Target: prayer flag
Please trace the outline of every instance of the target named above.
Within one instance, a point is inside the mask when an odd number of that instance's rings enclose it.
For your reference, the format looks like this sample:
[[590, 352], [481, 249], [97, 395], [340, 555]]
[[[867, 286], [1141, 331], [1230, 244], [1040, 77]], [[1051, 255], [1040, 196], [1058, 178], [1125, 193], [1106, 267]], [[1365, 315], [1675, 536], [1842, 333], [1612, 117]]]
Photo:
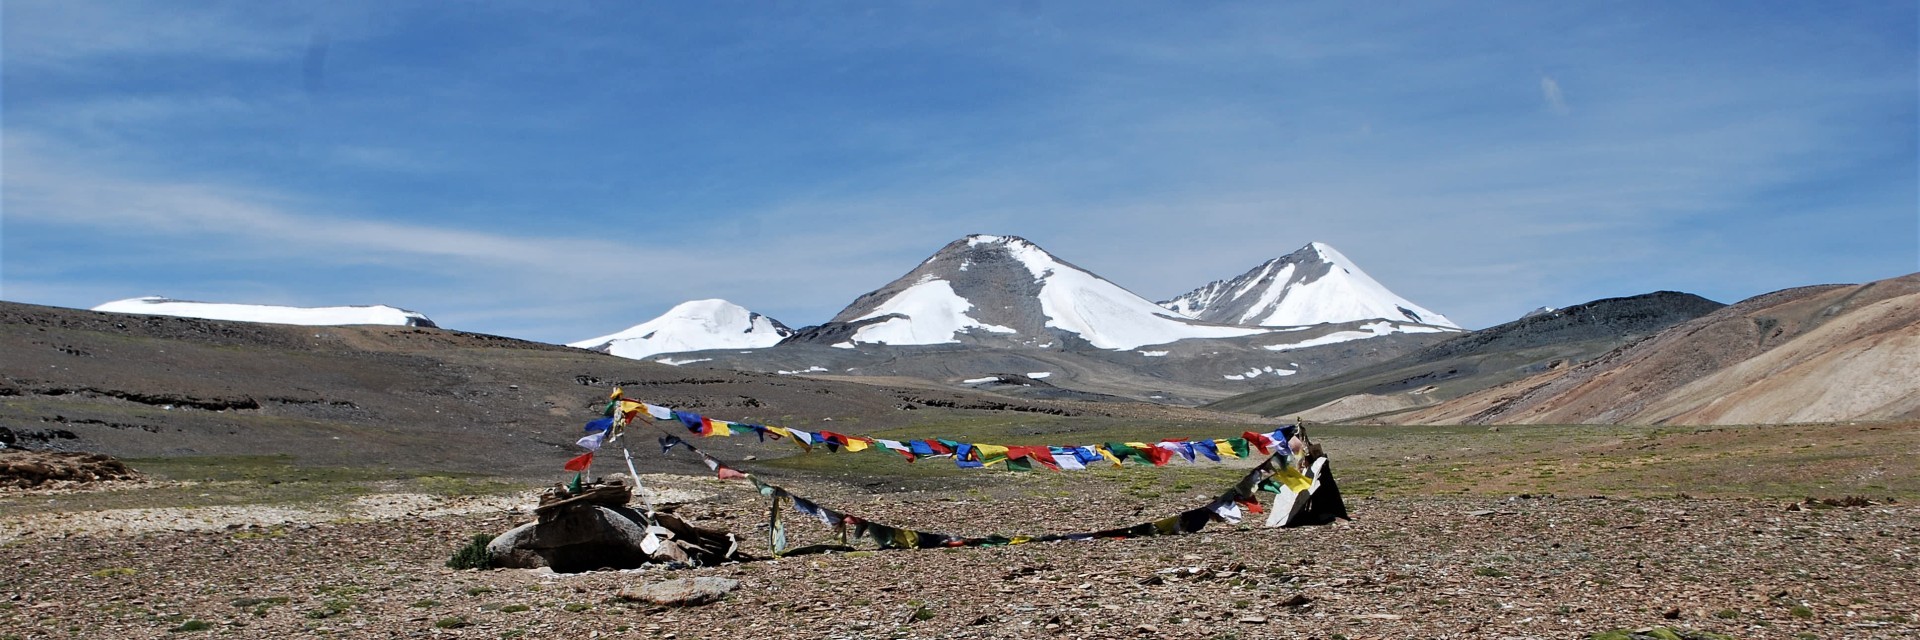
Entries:
[[875, 439], [875, 442], [887, 449], [897, 452], [911, 462], [915, 460], [916, 455], [912, 448], [907, 445], [897, 441], [882, 439]]
[[599, 419], [586, 423], [584, 430], [589, 433], [598, 432], [605, 432], [611, 429], [613, 425], [613, 418], [608, 417]]
[[674, 446], [685, 444], [683, 440], [674, 435], [667, 435], [658, 439], [662, 449], [663, 454], [669, 453]]
[[591, 451], [596, 451], [601, 448], [606, 432], [600, 431], [583, 437], [577, 440], [576, 444]]
[[1173, 454], [1166, 449], [1138, 442], [1129, 442], [1125, 444], [1134, 450], [1136, 454], [1142, 457], [1156, 466], [1164, 466], [1171, 458]]
[[1217, 517], [1230, 524], [1238, 524], [1241, 520], [1243, 516], [1239, 503], [1232, 501], [1231, 500], [1218, 500], [1209, 507]]
[[988, 466], [1008, 459], [1008, 448], [1004, 446], [987, 444], [976, 444], [972, 445], [979, 453], [981, 463]]
[[1200, 440], [1192, 442], [1191, 450], [1205, 457], [1214, 462], [1221, 462], [1220, 453], [1214, 440]]
[[1085, 470], [1084, 464], [1075, 452], [1078, 449], [1069, 449], [1067, 450], [1052, 450], [1048, 453], [1054, 461], [1054, 465], [1059, 469], [1074, 470]]
[[1259, 451], [1262, 455], [1270, 455], [1275, 442], [1273, 438], [1263, 434], [1254, 433], [1255, 432], [1243, 432], [1242, 437]]
[[961, 443], [956, 446], [955, 461], [956, 466], [962, 468], [979, 468], [984, 466], [980, 459], [980, 454], [973, 445]]
[[730, 423], [724, 420], [718, 420], [702, 417], [702, 425], [699, 432], [703, 437], [726, 437], [731, 435], [731, 431], [729, 427]]
[[1246, 458], [1252, 453], [1248, 441], [1243, 438], [1230, 438], [1225, 440], [1229, 447], [1237, 458]]
[[643, 403], [643, 407], [651, 417], [660, 420], [671, 420], [675, 419], [675, 412], [668, 408], [656, 405], [648, 404]]
[[700, 433], [703, 427], [704, 419], [701, 415], [693, 413], [681, 412], [674, 412], [677, 419], [683, 423], [691, 433]]
[[590, 467], [593, 456], [593, 452], [589, 452], [576, 457], [569, 460], [564, 464], [563, 468], [568, 471], [583, 472]]
[[1108, 443], [1108, 445], [1098, 445], [1090, 448], [1112, 464], [1114, 467], [1122, 467], [1122, 459], [1109, 449], [1109, 445], [1114, 443]]

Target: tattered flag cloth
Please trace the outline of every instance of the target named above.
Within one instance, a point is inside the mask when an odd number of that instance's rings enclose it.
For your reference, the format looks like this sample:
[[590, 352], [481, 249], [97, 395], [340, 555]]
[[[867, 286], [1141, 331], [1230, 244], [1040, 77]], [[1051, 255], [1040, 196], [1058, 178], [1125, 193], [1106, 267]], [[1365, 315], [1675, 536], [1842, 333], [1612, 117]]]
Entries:
[[563, 467], [566, 471], [582, 472], [588, 469], [591, 465], [593, 455], [592, 451], [588, 453], [578, 456], [567, 461]]

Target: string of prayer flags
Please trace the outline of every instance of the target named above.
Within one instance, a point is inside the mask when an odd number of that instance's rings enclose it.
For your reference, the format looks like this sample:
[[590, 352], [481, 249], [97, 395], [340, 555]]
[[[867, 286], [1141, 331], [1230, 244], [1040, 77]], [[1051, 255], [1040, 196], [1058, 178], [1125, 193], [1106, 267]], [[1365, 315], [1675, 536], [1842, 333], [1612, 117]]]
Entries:
[[[1315, 452], [1308, 458], [1294, 455], [1293, 447], [1282, 448], [1248, 471], [1238, 482], [1207, 504], [1156, 520], [1100, 531], [1034, 536], [1002, 536], [964, 537], [891, 526], [834, 510], [723, 463], [692, 444], [667, 435], [661, 442], [671, 441], [697, 455], [720, 479], [745, 479], [762, 495], [770, 498], [769, 526], [775, 556], [787, 553], [790, 541], [781, 511], [789, 504], [796, 513], [817, 519], [830, 528], [842, 547], [852, 539], [871, 539], [880, 549], [912, 549], [1023, 544], [1033, 542], [1172, 535], [1201, 532], [1211, 522], [1241, 523], [1247, 514], [1270, 512], [1265, 524], [1271, 528], [1325, 524], [1348, 517], [1326, 458]], [[1075, 452], [1080, 448], [1026, 446], [1002, 448], [997, 454], [1011, 466], [1041, 464], [1042, 458], [1060, 465], [1068, 460], [1078, 463], [1096, 461], [1097, 450]], [[978, 445], [954, 443], [955, 458], [978, 465]], [[1147, 455], [1146, 451], [1166, 448], [1128, 442], [1131, 455]], [[1275, 493], [1273, 507], [1264, 510], [1257, 496], [1261, 493]], [[1303, 435], [1297, 428], [1287, 431], [1285, 441], [1299, 440], [1307, 451]], [[880, 442], [881, 448], [901, 451], [893, 446]], [[895, 442], [911, 452], [912, 444]]]
[[[986, 468], [1005, 462], [1009, 470], [1028, 471], [1043, 468], [1054, 471], [1082, 470], [1103, 460], [1117, 467], [1128, 461], [1162, 467], [1177, 459], [1195, 464], [1201, 458], [1214, 462], [1250, 458], [1256, 449], [1263, 456], [1285, 451], [1292, 460], [1303, 459], [1306, 447], [1291, 424], [1265, 433], [1248, 431], [1235, 438], [1204, 439], [1168, 438], [1153, 443], [1133, 441], [1061, 446], [1033, 445], [1006, 445], [938, 439], [899, 440], [724, 420], [624, 398], [617, 388], [608, 401], [606, 417], [587, 424], [587, 432], [603, 431], [608, 434], [598, 442], [603, 445], [617, 439], [622, 429], [638, 416], [683, 425], [689, 433], [705, 437], [729, 437], [751, 431], [760, 440], [789, 438], [805, 452], [821, 445], [833, 452], [887, 451], [913, 462], [932, 457], [950, 457], [959, 468]], [[581, 439], [580, 445], [591, 449], [596, 441]], [[663, 441], [663, 452], [670, 451], [673, 444]]]

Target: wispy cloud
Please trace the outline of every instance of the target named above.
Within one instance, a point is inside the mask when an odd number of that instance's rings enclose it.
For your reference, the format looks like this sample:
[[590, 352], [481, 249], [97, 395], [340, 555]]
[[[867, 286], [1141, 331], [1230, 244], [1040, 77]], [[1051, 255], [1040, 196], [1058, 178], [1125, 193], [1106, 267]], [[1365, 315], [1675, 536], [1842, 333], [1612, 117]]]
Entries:
[[1543, 75], [1540, 79], [1540, 87], [1542, 96], [1549, 110], [1557, 115], [1567, 115], [1570, 111], [1563, 92], [1557, 80], [1550, 76]]

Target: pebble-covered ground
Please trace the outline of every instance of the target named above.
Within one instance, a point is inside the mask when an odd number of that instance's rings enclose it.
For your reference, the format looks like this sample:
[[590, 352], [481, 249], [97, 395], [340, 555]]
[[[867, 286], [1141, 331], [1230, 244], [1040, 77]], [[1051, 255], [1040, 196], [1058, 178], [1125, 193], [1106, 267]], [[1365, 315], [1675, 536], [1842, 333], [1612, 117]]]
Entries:
[[[1253, 523], [1184, 536], [944, 550], [878, 551], [782, 558], [686, 570], [613, 571], [566, 575], [520, 570], [452, 571], [443, 562], [475, 532], [500, 532], [528, 518], [526, 508], [432, 516], [431, 505], [374, 519], [228, 525], [235, 528], [24, 531], [0, 548], [0, 638], [389, 637], [932, 638], [1070, 637], [1285, 638], [1585, 638], [1606, 630], [1662, 627], [1742, 638], [1912, 638], [1920, 625], [1920, 509], [1909, 503], [1791, 509], [1781, 501], [1512, 497], [1350, 499], [1355, 520], [1321, 528], [1270, 530]], [[1084, 489], [1023, 498], [908, 492], [878, 495], [821, 486], [814, 494], [871, 519], [962, 534], [1068, 531], [1132, 523], [1180, 506], [1182, 498], [1141, 499], [1095, 483]], [[705, 479], [686, 479], [690, 489], [716, 496], [679, 507], [700, 524], [740, 531], [753, 551], [765, 550], [765, 503]], [[741, 582], [724, 600], [700, 607], [666, 607], [622, 600], [617, 593], [627, 587], [692, 576], [722, 576]], [[794, 523], [795, 544], [825, 541], [825, 531]]]

